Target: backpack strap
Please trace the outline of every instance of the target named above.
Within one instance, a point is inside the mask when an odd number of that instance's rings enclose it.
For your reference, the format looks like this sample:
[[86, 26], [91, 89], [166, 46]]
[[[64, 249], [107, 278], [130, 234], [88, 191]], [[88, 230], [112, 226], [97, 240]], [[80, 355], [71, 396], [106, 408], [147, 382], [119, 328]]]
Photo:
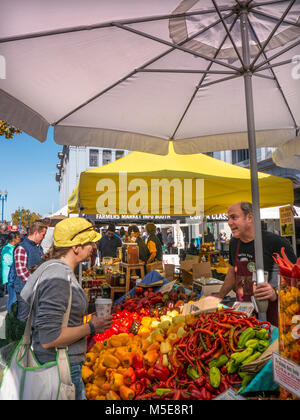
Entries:
[[[41, 278], [43, 274], [47, 269], [49, 267], [55, 265], [60, 265], [57, 263], [51, 263], [44, 268], [34, 286], [33, 292], [33, 296], [27, 321], [22, 341], [22, 344], [26, 345], [30, 345], [31, 343], [31, 331], [32, 327], [33, 307], [35, 298], [38, 285], [39, 285]], [[62, 327], [67, 327], [69, 319], [72, 301], [72, 294], [71, 277], [72, 276], [68, 275], [68, 279], [70, 288], [70, 294], [69, 299], [68, 306], [63, 318]]]

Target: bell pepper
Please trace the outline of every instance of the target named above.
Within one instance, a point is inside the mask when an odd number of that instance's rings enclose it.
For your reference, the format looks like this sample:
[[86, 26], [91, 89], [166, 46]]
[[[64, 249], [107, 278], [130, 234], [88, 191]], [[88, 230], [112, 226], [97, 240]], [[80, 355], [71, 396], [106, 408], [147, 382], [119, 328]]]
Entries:
[[132, 363], [132, 367], [135, 369], [143, 368], [143, 355], [141, 353], [137, 352], [136, 352], [133, 357]]
[[100, 377], [104, 376], [107, 368], [103, 363], [103, 359], [100, 359], [94, 366], [94, 371], [96, 375]]
[[124, 372], [123, 377], [124, 384], [128, 386], [136, 382], [136, 376], [135, 372], [132, 367], [130, 367]]
[[243, 331], [239, 339], [238, 344], [238, 348], [244, 348], [247, 341], [254, 338], [256, 335], [255, 330], [252, 328], [250, 327]]
[[103, 359], [103, 365], [107, 367], [116, 369], [120, 365], [120, 361], [114, 356], [110, 354], [105, 354], [104, 358]]
[[126, 352], [120, 359], [121, 362], [123, 366], [128, 368], [129, 367], [132, 365], [134, 353], [127, 350], [127, 354]]
[[95, 362], [98, 356], [98, 355], [92, 352], [90, 352], [86, 354], [86, 357], [85, 366], [92, 367]]
[[117, 393], [112, 390], [110, 390], [106, 395], [106, 399], [109, 400], [121, 400], [120, 396]]
[[114, 335], [109, 339], [109, 341], [111, 346], [116, 347], [126, 346], [128, 343], [130, 338], [128, 334], [126, 333], [120, 333], [122, 334]]
[[99, 394], [100, 396], [100, 389], [96, 385], [92, 384], [86, 389], [86, 395], [89, 400], [95, 400], [95, 399]]
[[124, 400], [133, 400], [133, 399], [135, 396], [135, 392], [130, 388], [124, 385], [122, 386], [121, 386], [119, 390], [121, 399]]
[[124, 385], [124, 378], [122, 374], [117, 373], [113, 373], [111, 377], [110, 384], [112, 392], [113, 391], [118, 391], [120, 387], [120, 386]]
[[156, 362], [158, 360], [159, 356], [158, 352], [155, 350], [151, 350], [147, 352], [144, 357], [145, 362], [150, 366], [153, 366]]
[[201, 375], [200, 376], [197, 370], [194, 366], [190, 365], [189, 365], [187, 369], [187, 375], [193, 380], [194, 380], [200, 377]]
[[83, 365], [82, 368], [82, 377], [84, 382], [87, 383], [89, 380], [94, 374], [94, 372], [87, 366]]
[[164, 382], [165, 381], [169, 378], [170, 373], [169, 369], [159, 364], [156, 364], [153, 369], [154, 376], [159, 380]]
[[165, 354], [169, 353], [171, 350], [171, 346], [169, 342], [167, 341], [163, 342], [162, 342], [160, 346], [160, 353]]
[[102, 395], [97, 395], [99, 396], [96, 396], [95, 400], [106, 400], [106, 396]]
[[139, 368], [135, 369], [135, 374], [137, 379], [140, 379], [146, 376], [147, 374], [147, 370], [143, 367], [141, 368]]
[[103, 376], [101, 377], [96, 376], [93, 382], [93, 384], [94, 384], [100, 388], [102, 387], [102, 386], [106, 381], [106, 377]]
[[221, 380], [221, 374], [220, 370], [216, 367], [212, 367], [209, 371], [209, 375], [210, 383], [213, 388], [218, 388], [220, 384]]

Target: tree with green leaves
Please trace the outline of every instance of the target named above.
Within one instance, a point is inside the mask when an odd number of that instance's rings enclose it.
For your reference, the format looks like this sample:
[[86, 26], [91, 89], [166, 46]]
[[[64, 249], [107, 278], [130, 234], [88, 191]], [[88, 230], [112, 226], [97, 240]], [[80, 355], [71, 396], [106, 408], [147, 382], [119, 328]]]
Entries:
[[25, 229], [31, 225], [31, 224], [37, 220], [41, 219], [41, 215], [38, 214], [34, 212], [32, 212], [28, 209], [17, 209], [12, 215], [11, 213], [12, 223], [18, 226], [22, 225], [21, 226], [21, 228]]
[[0, 136], [4, 136], [7, 139], [11, 139], [13, 138], [15, 134], [20, 134], [21, 132], [21, 130], [15, 127], [4, 121], [0, 120]]

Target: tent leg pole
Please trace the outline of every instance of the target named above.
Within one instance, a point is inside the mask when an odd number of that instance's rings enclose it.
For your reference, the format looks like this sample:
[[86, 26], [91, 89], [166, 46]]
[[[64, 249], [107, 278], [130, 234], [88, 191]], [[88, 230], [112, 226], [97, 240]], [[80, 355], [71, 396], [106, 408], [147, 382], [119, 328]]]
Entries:
[[[79, 263], [79, 272], [78, 277], [80, 278], [78, 278], [80, 286], [82, 286], [82, 270], [83, 272], [82, 267], [83, 269], [82, 264], [83, 263]], [[79, 217], [82, 217], [82, 209], [80, 204], [80, 200], [79, 202]]]
[[[258, 181], [257, 161], [256, 152], [256, 141], [255, 126], [254, 109], [252, 83], [252, 74], [250, 70], [250, 55], [248, 29], [248, 11], [246, 7], [241, 9], [240, 17], [241, 23], [241, 32], [244, 66], [245, 68], [244, 79], [246, 106], [248, 135], [248, 139], [250, 160], [251, 182], [252, 197], [254, 221], [254, 235], [256, 270], [256, 278], [257, 284], [263, 283], [265, 281], [264, 274], [263, 249], [262, 242], [262, 235], [260, 215], [260, 205]], [[268, 301], [256, 301], [259, 311], [259, 318], [266, 321], [266, 313], [268, 306]]]

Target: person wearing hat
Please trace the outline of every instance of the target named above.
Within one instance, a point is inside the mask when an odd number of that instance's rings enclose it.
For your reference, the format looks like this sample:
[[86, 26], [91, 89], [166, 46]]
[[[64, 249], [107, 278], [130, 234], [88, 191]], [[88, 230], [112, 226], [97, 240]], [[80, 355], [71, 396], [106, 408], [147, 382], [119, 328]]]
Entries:
[[104, 257], [111, 257], [116, 258], [117, 256], [117, 248], [122, 247], [122, 243], [121, 239], [117, 236], [115, 234], [115, 226], [112, 224], [110, 224], [107, 230], [107, 233], [103, 236], [99, 242], [98, 247], [98, 248], [100, 255], [100, 260]]
[[162, 261], [162, 255], [163, 255], [161, 243], [156, 235], [156, 227], [154, 223], [147, 223], [146, 226], [146, 230], [148, 235], [147, 244], [147, 245], [150, 255], [147, 262], [148, 264], [152, 263], [156, 261]]
[[[44, 261], [31, 275], [21, 293], [23, 300], [31, 306], [36, 284], [39, 279], [33, 306], [33, 319], [32, 346], [36, 357], [40, 364], [48, 363], [56, 360], [56, 348], [68, 347], [68, 355], [70, 363], [72, 381], [76, 390], [76, 399], [81, 399], [83, 390], [82, 373], [82, 366], [85, 361], [86, 343], [86, 336], [102, 333], [112, 325], [112, 316], [100, 318], [94, 315], [89, 323], [83, 325], [83, 316], [87, 314], [88, 302], [86, 295], [74, 275], [74, 271], [78, 264], [88, 260], [91, 256], [101, 235], [95, 231], [92, 224], [83, 218], [66, 218], [56, 225], [53, 236], [53, 245], [44, 257]], [[64, 329], [62, 325], [63, 317], [67, 309], [70, 296], [70, 281], [72, 293], [71, 308], [68, 325]]]
[[145, 243], [141, 237], [139, 229], [137, 225], [130, 225], [128, 229], [128, 233], [132, 242], [136, 242], [139, 248], [139, 259], [143, 261], [146, 264], [150, 255], [149, 251]]

